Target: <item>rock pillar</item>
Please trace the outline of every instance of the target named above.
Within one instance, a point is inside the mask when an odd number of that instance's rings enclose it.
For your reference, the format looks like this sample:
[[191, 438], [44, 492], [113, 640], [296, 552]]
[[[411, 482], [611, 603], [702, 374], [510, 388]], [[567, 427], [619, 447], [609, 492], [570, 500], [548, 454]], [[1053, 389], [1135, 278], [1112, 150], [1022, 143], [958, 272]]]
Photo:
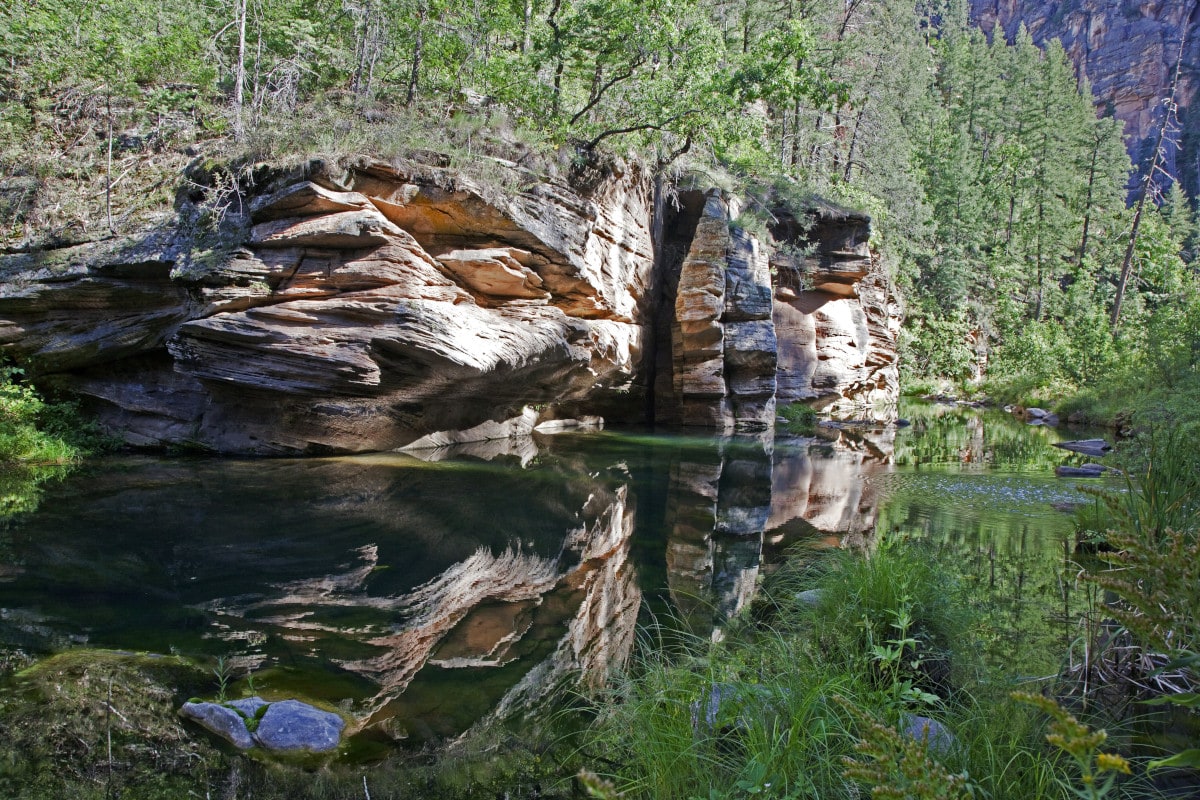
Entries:
[[673, 338], [674, 389], [683, 424], [724, 431], [764, 429], [772, 424], [775, 406], [776, 337], [772, 319], [769, 263], [758, 242], [746, 232], [732, 227], [728, 203], [716, 192], [709, 194], [688, 253], [681, 266], [676, 296]]

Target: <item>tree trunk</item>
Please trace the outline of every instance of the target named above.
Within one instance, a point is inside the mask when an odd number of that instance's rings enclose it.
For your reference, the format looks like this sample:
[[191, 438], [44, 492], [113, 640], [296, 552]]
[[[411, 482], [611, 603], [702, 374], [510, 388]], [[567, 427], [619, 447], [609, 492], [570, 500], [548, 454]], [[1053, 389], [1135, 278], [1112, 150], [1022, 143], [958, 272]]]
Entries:
[[1080, 248], [1079, 247], [1078, 264], [1082, 265], [1086, 255], [1089, 236], [1096, 169], [1099, 149], [1102, 140], [1098, 132], [1094, 137], [1094, 147], [1090, 164]]
[[112, 217], [112, 167], [113, 145], [113, 121], [111, 105], [111, 94], [106, 98], [107, 126], [107, 140], [106, 180], [105, 195], [107, 224], [110, 234], [115, 232]]
[[1127, 288], [1141, 220], [1146, 200], [1149, 195], [1162, 153], [1162, 147], [1171, 119], [1175, 114], [1177, 108], [1175, 100], [1187, 36], [1186, 26], [1182, 34], [1174, 75], [1163, 118], [1158, 131], [1150, 168], [1143, 178], [1129, 240], [1125, 253], [1110, 321], [1113, 330], [1117, 327], [1125, 293]]
[[533, 5], [532, 0], [525, 0], [524, 6], [523, 27], [523, 39], [521, 47], [521, 54], [527, 54], [532, 48], [532, 25]]
[[1039, 322], [1042, 316], [1043, 310], [1044, 286], [1044, 251], [1043, 246], [1045, 207], [1043, 194], [1039, 191], [1038, 210], [1038, 223], [1036, 257], [1037, 266], [1036, 270], [1037, 290], [1037, 297], [1035, 306], [1034, 321]]
[[423, 2], [418, 9], [414, 34], [412, 65], [406, 95], [405, 106], [411, 106], [416, 99], [418, 88], [420, 71], [423, 58], [423, 34], [425, 18], [429, 7]]
[[556, 62], [553, 83], [552, 106], [552, 116], [557, 117], [561, 109], [561, 86], [564, 69], [564, 61], [562, 51], [562, 35], [556, 17], [561, 5], [561, 0], [555, 0], [547, 15], [547, 23], [553, 31], [553, 43], [551, 49], [555, 56]]
[[243, 115], [245, 76], [246, 69], [245, 60], [247, 16], [247, 0], [238, 0], [237, 10], [238, 36], [238, 47], [233, 100], [235, 113], [234, 131], [236, 140], [241, 141], [244, 137], [244, 126]]

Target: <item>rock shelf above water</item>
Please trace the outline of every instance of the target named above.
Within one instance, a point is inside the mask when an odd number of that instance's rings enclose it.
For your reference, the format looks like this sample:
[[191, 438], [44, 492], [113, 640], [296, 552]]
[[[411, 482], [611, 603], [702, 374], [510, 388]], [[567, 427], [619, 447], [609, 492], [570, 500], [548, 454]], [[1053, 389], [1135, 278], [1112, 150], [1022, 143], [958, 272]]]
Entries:
[[764, 242], [737, 227], [738, 200], [718, 190], [680, 192], [678, 203], [665, 203], [650, 174], [626, 164], [585, 185], [523, 177], [525, 189], [501, 191], [448, 169], [359, 158], [335, 164], [317, 160], [295, 170], [263, 168], [241, 202], [225, 210], [215, 229], [195, 223], [205, 210], [188, 199], [177, 219], [133, 237], [0, 257], [0, 350], [38, 381], [81, 395], [106, 428], [133, 446], [185, 446], [223, 453], [286, 455], [383, 451], [434, 440], [489, 439], [583, 419], [692, 425], [723, 432], [772, 428], [776, 402], [808, 402], [842, 416], [898, 396], [895, 344], [901, 315], [890, 280], [867, 246], [870, 218], [820, 203], [811, 230], [782, 221]]

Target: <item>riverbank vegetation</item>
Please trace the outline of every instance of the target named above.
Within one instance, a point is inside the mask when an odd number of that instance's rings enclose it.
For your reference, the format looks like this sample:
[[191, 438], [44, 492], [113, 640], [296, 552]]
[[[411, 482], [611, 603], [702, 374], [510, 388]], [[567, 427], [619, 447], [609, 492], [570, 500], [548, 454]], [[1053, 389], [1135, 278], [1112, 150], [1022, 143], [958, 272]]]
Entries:
[[[1164, 707], [1195, 708], [1200, 666], [1196, 622], [1199, 552], [1195, 479], [1181, 454], [1170, 455], [1170, 433], [1147, 445], [1159, 458], [1146, 460], [1125, 491], [1100, 492], [1111, 513], [1103, 559], [1066, 565], [1059, 580], [1099, 586], [1109, 593], [1107, 600], [1094, 593], [1079, 613], [1081, 637], [1061, 645], [1079, 651], [1052, 664], [1025, 662], [986, 646], [997, 633], [986, 595], [965, 591], [951, 564], [927, 542], [881, 539], [870, 552], [797, 553], [768, 581], [752, 612], [729, 627], [719, 641], [687, 641], [649, 646], [647, 658], [602, 707], [584, 754], [598, 765], [597, 797], [805, 798], [809, 797], [986, 798], [1173, 797], [1170, 769], [1200, 766], [1200, 752], [1185, 740], [1147, 748], [1148, 731], [1170, 726], [1171, 715], [1153, 715]], [[1163, 492], [1182, 480], [1180, 492]]]
[[117, 444], [80, 410], [78, 403], [69, 398], [49, 399], [26, 381], [22, 369], [0, 362], [0, 521], [10, 515], [34, 510], [42, 484], [60, 478], [86, 457], [112, 450]]
[[46, 401], [36, 389], [26, 383], [20, 369], [0, 363], [0, 521], [10, 515], [31, 510], [36, 506], [40, 486], [45, 482], [62, 476], [85, 455], [105, 450], [110, 444], [96, 427], [81, 415], [76, 404], [70, 401]]

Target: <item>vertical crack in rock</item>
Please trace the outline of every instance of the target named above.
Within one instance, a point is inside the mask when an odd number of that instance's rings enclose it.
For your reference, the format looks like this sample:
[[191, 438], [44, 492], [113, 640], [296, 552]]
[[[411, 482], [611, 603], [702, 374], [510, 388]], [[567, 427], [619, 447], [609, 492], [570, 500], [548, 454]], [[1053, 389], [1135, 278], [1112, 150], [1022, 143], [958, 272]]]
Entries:
[[364, 452], [507, 436], [541, 426], [564, 428], [607, 420], [679, 423], [720, 431], [770, 429], [777, 401], [813, 400], [836, 410], [896, 396], [894, 341], [899, 310], [890, 283], [866, 249], [867, 217], [824, 206], [816, 210], [815, 254], [802, 265], [813, 286], [784, 283], [770, 247], [732, 224], [731, 199], [718, 192], [681, 191], [672, 201], [637, 167], [618, 168], [584, 188], [544, 180], [515, 191], [481, 186], [446, 168], [358, 159], [337, 166], [319, 162], [265, 180], [245, 213], [212, 232], [179, 225], [124, 239], [28, 254], [0, 256], [0, 349], [37, 379], [82, 394], [107, 429], [136, 446], [187, 445], [219, 452], [276, 455]]

